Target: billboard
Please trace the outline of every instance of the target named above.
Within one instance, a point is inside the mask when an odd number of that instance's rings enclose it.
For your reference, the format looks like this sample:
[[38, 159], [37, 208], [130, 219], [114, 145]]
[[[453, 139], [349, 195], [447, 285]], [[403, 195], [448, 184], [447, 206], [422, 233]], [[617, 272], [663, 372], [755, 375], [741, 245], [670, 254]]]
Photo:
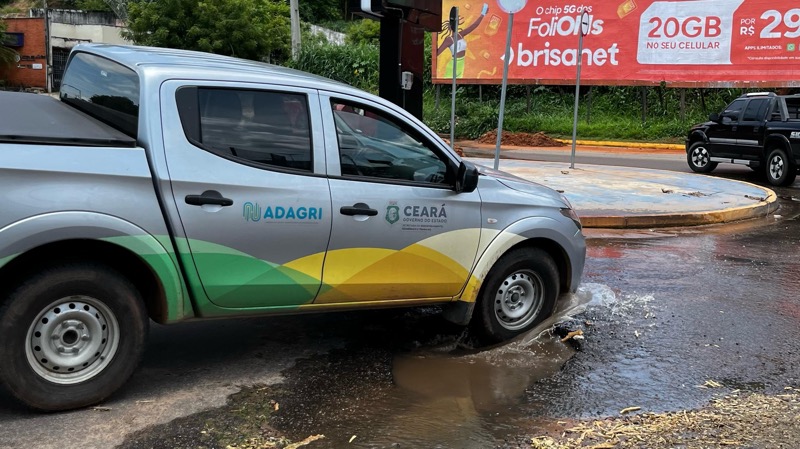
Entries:
[[[575, 84], [581, 14], [586, 10], [590, 16], [589, 32], [583, 40], [581, 84], [648, 85], [664, 83], [676, 87], [800, 87], [800, 4], [795, 0], [589, 0], [572, 2], [568, 0], [529, 0], [524, 8], [514, 16], [509, 65], [509, 83]], [[433, 39], [433, 83], [450, 83], [454, 69], [460, 83], [499, 84], [502, 80], [503, 64], [509, 15], [500, 8], [496, 0], [443, 0], [442, 29]], [[452, 33], [447, 19], [453, 6], [460, 7], [458, 33]]]

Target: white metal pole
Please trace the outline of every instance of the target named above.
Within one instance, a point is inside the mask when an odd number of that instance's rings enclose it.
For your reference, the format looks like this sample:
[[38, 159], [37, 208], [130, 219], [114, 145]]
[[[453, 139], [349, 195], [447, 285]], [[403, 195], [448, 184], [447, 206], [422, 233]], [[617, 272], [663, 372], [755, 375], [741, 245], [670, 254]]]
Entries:
[[457, 7], [455, 7], [455, 26], [453, 27], [452, 34], [453, 45], [452, 50], [452, 80], [451, 103], [451, 129], [450, 138], [451, 148], [455, 153], [455, 115], [456, 93], [457, 86], [456, 82], [457, 76], [457, 67], [458, 63], [457, 58], [457, 44], [459, 32], [458, 30], [459, 16], [459, 11]]
[[577, 126], [578, 120], [579, 97], [582, 62], [583, 36], [588, 33], [589, 19], [589, 14], [585, 11], [581, 14], [578, 49], [577, 59], [578, 57], [577, 65], [576, 86], [574, 108], [573, 126], [572, 145], [570, 164], [570, 169], [574, 169], [574, 164], [576, 149]]
[[582, 33], [579, 37], [578, 56], [576, 85], [574, 109], [572, 143], [571, 157], [570, 162], [570, 169], [574, 169], [574, 162], [576, 150], [577, 125], [578, 119], [579, 98], [581, 69], [582, 63], [582, 46], [583, 36]]
[[299, 54], [301, 42], [299, 11], [299, 0], [290, 0], [290, 15], [291, 37], [291, 46], [292, 58], [296, 60]]
[[507, 87], [509, 66], [511, 41], [513, 24], [514, 13], [510, 13], [507, 30], [507, 37], [504, 61], [504, 65], [499, 113], [495, 154], [494, 167], [495, 171], [499, 166], [499, 159], [502, 135], [506, 94]]

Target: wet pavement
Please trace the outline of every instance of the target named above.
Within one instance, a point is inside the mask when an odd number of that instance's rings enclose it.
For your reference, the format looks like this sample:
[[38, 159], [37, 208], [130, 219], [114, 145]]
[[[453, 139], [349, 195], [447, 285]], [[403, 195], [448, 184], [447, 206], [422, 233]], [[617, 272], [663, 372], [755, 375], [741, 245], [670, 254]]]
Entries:
[[[769, 215], [777, 209], [776, 197], [772, 189], [747, 182], [719, 177], [672, 171], [601, 165], [578, 164], [572, 169], [565, 163], [512, 159], [500, 159], [499, 169], [562, 192], [574, 206], [584, 226], [592, 228], [631, 228], [685, 226], [731, 222]], [[494, 160], [485, 158], [466, 158], [471, 162], [488, 167], [494, 167]]]
[[[795, 189], [781, 189], [780, 216], [729, 225], [655, 231], [589, 230], [589, 253], [584, 281], [578, 293], [563, 303], [560, 317], [570, 328], [583, 330], [585, 339], [576, 344], [562, 343], [547, 324], [515, 341], [484, 350], [473, 349], [459, 327], [448, 327], [432, 309], [342, 315], [341, 320], [316, 323], [314, 336], [306, 334], [309, 344], [335, 337], [345, 344], [325, 355], [303, 359], [283, 372], [286, 381], [266, 395], [281, 406], [268, 420], [271, 429], [298, 441], [312, 435], [326, 435], [308, 446], [314, 448], [360, 447], [365, 448], [421, 447], [444, 448], [529, 447], [530, 437], [556, 429], [573, 419], [617, 416], [624, 407], [639, 406], [644, 413], [698, 408], [719, 395], [735, 390], [776, 394], [800, 383], [800, 343], [794, 336], [800, 322], [800, 301], [796, 294], [800, 285], [800, 202], [791, 198]], [[123, 448], [157, 447], [170, 433], [170, 427], [156, 427], [128, 439]], [[189, 417], [171, 426], [198, 434], [210, 417], [199, 420]], [[708, 380], [720, 383], [720, 388], [708, 388]]]
[[[549, 322], [517, 340], [490, 348], [474, 348], [462, 328], [443, 322], [437, 307], [195, 323], [154, 328], [143, 365], [120, 393], [100, 408], [57, 414], [38, 414], [25, 411], [0, 392], [0, 447], [68, 447], [181, 448], [272, 447], [263, 442], [301, 440], [321, 434], [326, 437], [308, 444], [308, 448], [446, 448], [529, 447], [530, 437], [559, 430], [572, 419], [618, 416], [625, 407], [640, 406], [643, 413], [698, 408], [719, 395], [738, 389], [776, 395], [788, 386], [800, 387], [800, 341], [795, 336], [800, 320], [800, 191], [796, 188], [775, 189], [780, 209], [765, 217], [733, 224], [653, 230], [587, 229], [588, 258], [580, 292], [565, 298], [556, 319], [569, 329], [582, 329], [585, 339], [563, 343]], [[708, 380], [722, 385], [708, 389]]]

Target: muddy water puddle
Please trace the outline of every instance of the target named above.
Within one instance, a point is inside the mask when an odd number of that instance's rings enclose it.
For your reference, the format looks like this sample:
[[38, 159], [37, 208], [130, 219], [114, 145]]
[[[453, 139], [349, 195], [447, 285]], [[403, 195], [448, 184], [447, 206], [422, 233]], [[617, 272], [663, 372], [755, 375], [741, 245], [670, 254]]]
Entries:
[[358, 437], [349, 444], [356, 447], [375, 448], [393, 447], [426, 448], [488, 448], [518, 433], [520, 421], [527, 418], [526, 394], [537, 382], [554, 376], [577, 351], [572, 345], [562, 343], [561, 337], [551, 332], [555, 324], [572, 321], [589, 307], [602, 307], [611, 310], [616, 306], [616, 294], [607, 287], [599, 284], [584, 284], [576, 294], [563, 298], [556, 313], [533, 330], [511, 342], [481, 351], [443, 346], [424, 347], [417, 351], [395, 355], [392, 362], [393, 389], [381, 399], [370, 404], [370, 408], [389, 419], [365, 421], [363, 428], [352, 427], [348, 430]]

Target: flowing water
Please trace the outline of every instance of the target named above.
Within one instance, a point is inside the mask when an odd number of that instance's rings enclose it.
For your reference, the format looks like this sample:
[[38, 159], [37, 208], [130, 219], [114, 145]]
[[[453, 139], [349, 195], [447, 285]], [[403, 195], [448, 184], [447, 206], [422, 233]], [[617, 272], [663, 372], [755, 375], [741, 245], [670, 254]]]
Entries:
[[396, 355], [392, 363], [393, 389], [388, 395], [370, 406], [374, 410], [385, 410], [380, 415], [392, 416], [389, 420], [365, 423], [365, 429], [351, 428], [354, 435], [367, 434], [370, 438], [357, 438], [351, 444], [357, 447], [380, 448], [384, 447], [437, 448], [486, 448], [516, 432], [526, 391], [538, 381], [552, 377], [576, 351], [572, 346], [561, 342], [561, 338], [551, 332], [555, 324], [570, 321], [588, 308], [601, 307], [614, 310], [620, 307], [614, 292], [602, 284], [585, 284], [574, 294], [565, 296], [560, 302], [556, 314], [531, 331], [510, 342], [486, 350], [478, 351], [434, 347]]

